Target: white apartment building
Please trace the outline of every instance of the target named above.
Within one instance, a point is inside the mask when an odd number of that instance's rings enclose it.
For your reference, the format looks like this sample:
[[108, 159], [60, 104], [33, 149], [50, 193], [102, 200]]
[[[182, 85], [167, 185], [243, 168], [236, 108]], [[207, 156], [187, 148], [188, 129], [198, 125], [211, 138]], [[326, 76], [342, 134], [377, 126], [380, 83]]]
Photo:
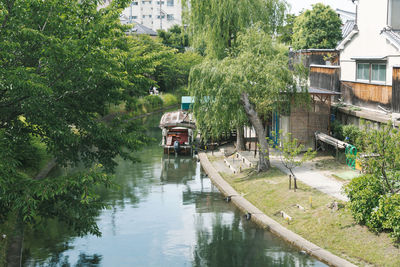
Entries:
[[181, 0], [133, 0], [128, 8], [124, 10], [121, 16], [121, 22], [125, 24], [128, 23], [139, 23], [155, 31], [159, 29], [167, 30], [175, 24], [182, 25], [182, 7]]

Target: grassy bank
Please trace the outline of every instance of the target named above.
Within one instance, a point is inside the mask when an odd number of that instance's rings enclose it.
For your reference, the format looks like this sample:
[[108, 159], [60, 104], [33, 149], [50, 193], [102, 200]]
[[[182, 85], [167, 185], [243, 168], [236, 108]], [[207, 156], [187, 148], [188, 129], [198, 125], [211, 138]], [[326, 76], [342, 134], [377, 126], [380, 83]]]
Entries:
[[161, 93], [158, 95], [149, 95], [137, 98], [133, 98], [129, 101], [124, 102], [117, 106], [113, 105], [109, 107], [108, 114], [124, 113], [129, 113], [132, 117], [138, 116], [156, 111], [170, 106], [179, 105], [181, 101], [181, 97], [189, 94], [186, 88], [183, 87], [169, 93]]
[[[266, 214], [289, 229], [321, 247], [360, 266], [370, 265], [385, 266], [400, 266], [400, 250], [392, 241], [387, 234], [376, 234], [370, 231], [365, 227], [356, 224], [352, 217], [349, 210], [344, 207], [336, 211], [326, 207], [335, 199], [307, 186], [300, 182], [298, 184], [299, 188], [296, 193], [288, 189], [288, 180], [287, 176], [275, 168], [265, 174], [258, 174], [246, 172], [239, 175], [230, 175], [223, 173], [220, 174], [238, 192]], [[284, 211], [294, 219], [288, 224], [279, 214], [280, 211]], [[298, 209], [295, 204], [305, 207], [305, 211]], [[310, 196], [312, 200], [312, 206], [310, 206]]]

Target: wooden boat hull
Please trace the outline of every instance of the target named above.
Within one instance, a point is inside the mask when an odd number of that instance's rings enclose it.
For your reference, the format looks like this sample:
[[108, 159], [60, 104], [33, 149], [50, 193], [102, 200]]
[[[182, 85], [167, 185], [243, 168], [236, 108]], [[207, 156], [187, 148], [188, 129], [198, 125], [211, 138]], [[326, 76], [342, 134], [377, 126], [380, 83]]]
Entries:
[[[189, 146], [181, 146], [177, 154], [182, 155], [192, 155], [192, 148]], [[164, 154], [175, 154], [175, 148], [172, 146], [164, 146]]]

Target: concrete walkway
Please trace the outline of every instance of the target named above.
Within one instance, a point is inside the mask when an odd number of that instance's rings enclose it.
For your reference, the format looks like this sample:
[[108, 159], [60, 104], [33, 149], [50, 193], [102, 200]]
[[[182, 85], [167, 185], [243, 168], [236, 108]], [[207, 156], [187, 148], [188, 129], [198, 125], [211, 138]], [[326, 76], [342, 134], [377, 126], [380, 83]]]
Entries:
[[[295, 169], [294, 172], [296, 176], [299, 180], [307, 185], [331, 196], [339, 200], [348, 201], [348, 197], [343, 194], [342, 189], [344, 183], [335, 179], [329, 177], [325, 175], [323, 171], [316, 169], [315, 162], [305, 162], [302, 166]], [[271, 149], [270, 161], [272, 165], [280, 169], [283, 173], [289, 174], [289, 172], [283, 165], [281, 161], [279, 156], [273, 156], [277, 153]], [[227, 167], [222, 158], [221, 160], [213, 161], [213, 166], [221, 172], [232, 174], [234, 172]], [[258, 153], [255, 158], [254, 152], [248, 151], [242, 151], [244, 152], [239, 152], [241, 156], [245, 158], [252, 163], [257, 164], [258, 160]], [[214, 156], [219, 157], [223, 157], [224, 155], [222, 152], [218, 151], [214, 152]]]
[[[306, 162], [301, 166], [295, 169], [294, 172], [297, 178], [298, 179], [307, 185], [336, 198], [343, 201], [348, 201], [349, 199], [342, 192], [342, 188], [344, 183], [334, 179], [328, 177], [321, 172], [315, 169], [315, 163], [311, 162]], [[271, 165], [275, 166], [285, 173], [289, 174], [289, 170], [284, 167], [281, 161], [279, 156], [270, 156]]]

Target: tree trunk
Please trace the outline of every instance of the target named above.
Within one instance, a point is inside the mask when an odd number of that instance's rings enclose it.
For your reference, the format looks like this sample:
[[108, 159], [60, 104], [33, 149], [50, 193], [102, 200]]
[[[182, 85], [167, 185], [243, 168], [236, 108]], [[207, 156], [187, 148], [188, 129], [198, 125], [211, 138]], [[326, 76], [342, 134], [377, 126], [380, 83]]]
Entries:
[[244, 129], [243, 126], [238, 126], [237, 129], [237, 135], [236, 150], [239, 151], [244, 151], [245, 149], [244, 133]]
[[256, 111], [253, 106], [249, 101], [248, 94], [244, 92], [241, 95], [241, 101], [243, 105], [246, 114], [250, 122], [254, 128], [256, 132], [258, 141], [260, 146], [259, 155], [258, 172], [268, 171], [270, 168], [269, 151], [269, 147], [268, 143], [266, 139], [266, 132], [262, 122]]
[[22, 215], [18, 213], [16, 220], [14, 231], [9, 241], [7, 251], [7, 266], [10, 267], [18, 267], [22, 266], [22, 253], [24, 234], [24, 223], [22, 219]]

